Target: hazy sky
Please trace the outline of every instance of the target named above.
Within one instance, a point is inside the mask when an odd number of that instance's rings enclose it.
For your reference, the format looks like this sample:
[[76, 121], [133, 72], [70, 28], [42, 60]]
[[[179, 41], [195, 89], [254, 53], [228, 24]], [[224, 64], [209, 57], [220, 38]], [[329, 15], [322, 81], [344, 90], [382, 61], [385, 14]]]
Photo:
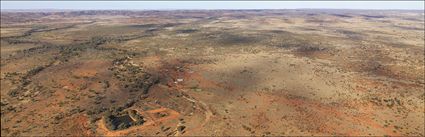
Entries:
[[340, 1], [324, 1], [320, 2], [316, 1], [315, 2], [309, 1], [300, 1], [296, 2], [292, 1], [244, 1], [246, 2], [238, 1], [155, 1], [128, 1], [124, 2], [110, 1], [1, 1], [1, 9], [94, 9], [133, 9], [131, 10], [139, 9], [141, 10], [148, 9], [286, 9], [309, 8], [344, 9], [417, 9], [424, 10], [424, 1], [352, 1], [344, 2]]

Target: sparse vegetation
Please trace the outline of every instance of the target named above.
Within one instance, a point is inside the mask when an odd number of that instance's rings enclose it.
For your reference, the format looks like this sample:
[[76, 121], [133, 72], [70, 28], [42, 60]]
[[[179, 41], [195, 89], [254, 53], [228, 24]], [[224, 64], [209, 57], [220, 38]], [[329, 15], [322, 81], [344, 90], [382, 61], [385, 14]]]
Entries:
[[1, 103], [1, 134], [5, 136], [126, 136], [132, 135], [155, 136], [197, 136], [202, 135], [235, 136], [308, 136], [313, 135], [336, 136], [424, 136], [423, 112], [424, 108], [424, 31], [422, 11], [319, 10], [304, 10], [237, 10], [115, 11], [111, 10], [36, 12], [1, 12]]

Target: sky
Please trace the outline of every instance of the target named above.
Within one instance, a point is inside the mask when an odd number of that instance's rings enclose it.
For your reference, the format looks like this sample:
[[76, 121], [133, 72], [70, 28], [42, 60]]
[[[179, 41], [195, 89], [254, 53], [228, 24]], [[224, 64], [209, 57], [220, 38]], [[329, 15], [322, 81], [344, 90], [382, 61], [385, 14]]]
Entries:
[[133, 10], [161, 10], [184, 9], [306, 9], [304, 8], [311, 9], [392, 9], [415, 10], [424, 10], [424, 1], [344, 1], [291, 1], [118, 1], [47, 1], [1, 1], [1, 10], [12, 9], [77, 9], [94, 10], [109, 9], [126, 10], [124, 9]]

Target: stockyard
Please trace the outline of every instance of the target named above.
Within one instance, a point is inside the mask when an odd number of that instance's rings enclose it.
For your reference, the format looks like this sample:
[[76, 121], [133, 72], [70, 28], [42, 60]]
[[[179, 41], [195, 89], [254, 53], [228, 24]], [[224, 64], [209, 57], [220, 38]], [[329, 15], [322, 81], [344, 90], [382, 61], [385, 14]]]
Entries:
[[370, 10], [197, 10], [151, 11], [84, 10], [75, 11], [24, 12], [1, 11], [1, 136], [27, 136], [31, 135], [50, 136], [183, 136], [209, 135], [220, 136], [277, 136], [281, 135], [316, 136], [424, 136], [424, 97], [424, 11]]

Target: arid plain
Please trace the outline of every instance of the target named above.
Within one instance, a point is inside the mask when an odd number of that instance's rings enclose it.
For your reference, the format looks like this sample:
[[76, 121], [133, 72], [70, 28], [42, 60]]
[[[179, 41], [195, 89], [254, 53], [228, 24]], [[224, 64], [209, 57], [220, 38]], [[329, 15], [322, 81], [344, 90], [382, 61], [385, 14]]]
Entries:
[[139, 135], [162, 136], [225, 135], [252, 135], [259, 136], [294, 135], [405, 136], [424, 136], [424, 97], [424, 11], [366, 10], [187, 10], [165, 11], [106, 11], [1, 11], [1, 136], [54, 135], [86, 136], [93, 135]]

